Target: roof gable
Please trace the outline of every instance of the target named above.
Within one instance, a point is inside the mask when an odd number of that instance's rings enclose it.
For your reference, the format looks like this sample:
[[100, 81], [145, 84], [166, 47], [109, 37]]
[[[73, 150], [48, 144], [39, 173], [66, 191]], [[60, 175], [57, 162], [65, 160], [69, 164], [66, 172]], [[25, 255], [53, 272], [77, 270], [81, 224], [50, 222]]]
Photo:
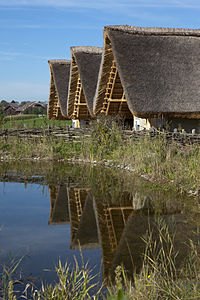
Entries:
[[[93, 100], [96, 89], [98, 76], [102, 53], [102, 49], [98, 47], [71, 47], [72, 58], [70, 78], [70, 82], [68, 100], [68, 115], [72, 117], [81, 119], [88, 118], [93, 115]], [[84, 107], [84, 103], [87, 105]]]
[[96, 91], [98, 76], [102, 55], [102, 51], [101, 50], [100, 52], [98, 47], [98, 51], [93, 53], [81, 52], [74, 53], [74, 54], [77, 64], [84, 93], [88, 109], [91, 115], [93, 115], [93, 99]]
[[60, 107], [61, 112], [64, 117], [67, 117], [67, 104], [68, 88], [69, 84], [70, 68], [70, 61], [68, 60], [53, 60], [49, 61], [49, 63], [51, 66], [53, 75], [53, 79], [55, 84], [55, 87], [58, 94], [58, 99]]

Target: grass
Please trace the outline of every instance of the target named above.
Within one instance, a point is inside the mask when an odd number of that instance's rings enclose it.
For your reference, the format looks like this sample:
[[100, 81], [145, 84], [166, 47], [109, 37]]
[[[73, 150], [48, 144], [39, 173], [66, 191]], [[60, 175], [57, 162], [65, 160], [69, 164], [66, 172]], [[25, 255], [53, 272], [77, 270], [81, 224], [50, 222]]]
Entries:
[[[144, 138], [136, 140], [131, 139], [126, 141], [122, 138], [122, 133], [120, 128], [115, 121], [108, 119], [103, 119], [100, 121], [96, 122], [91, 125], [91, 137], [85, 140], [83, 135], [81, 142], [73, 141], [56, 140], [52, 138], [48, 138], [44, 136], [42, 140], [22, 140], [14, 137], [0, 138], [0, 155], [2, 158], [25, 159], [49, 159], [53, 160], [68, 159], [80, 159], [91, 162], [108, 162], [109, 165], [115, 166], [119, 165], [128, 169], [133, 169], [136, 175], [144, 175], [149, 178], [153, 182], [160, 184], [164, 187], [172, 187], [181, 192], [191, 191], [199, 195], [200, 189], [200, 149], [199, 145], [191, 145], [183, 146], [173, 141], [170, 145], [162, 135], [152, 138], [148, 135]], [[39, 118], [37, 126], [46, 126], [47, 122], [47, 118]], [[66, 125], [66, 121], [60, 121]], [[28, 121], [34, 122], [33, 119]], [[15, 122], [21, 122], [20, 120]]]
[[[67, 263], [63, 265], [60, 260], [56, 269], [58, 279], [55, 284], [46, 285], [42, 284], [42, 288], [38, 289], [29, 283], [25, 288], [22, 295], [24, 299], [32, 299], [36, 300], [49, 299], [67, 299], [74, 300], [93, 299], [122, 300], [143, 300], [147, 299], [154, 300], [187, 300], [191, 299], [195, 300], [200, 299], [200, 259], [198, 251], [198, 246], [190, 242], [184, 246], [189, 248], [189, 255], [184, 257], [181, 264], [177, 263], [178, 252], [175, 247], [175, 237], [173, 225], [167, 226], [164, 220], [158, 217], [155, 221], [154, 227], [150, 227], [143, 239], [146, 245], [142, 268], [141, 272], [128, 277], [123, 266], [118, 266], [115, 271], [115, 281], [107, 285], [107, 289], [106, 296], [103, 292], [104, 282], [99, 289], [99, 274], [92, 275], [92, 270], [84, 262], [80, 268], [76, 260], [72, 269]], [[1, 291], [5, 299], [16, 300], [16, 293], [13, 287], [13, 277], [12, 279], [13, 270], [19, 265], [20, 261], [14, 264], [14, 268], [11, 268], [11, 274], [4, 269], [1, 275], [2, 279], [6, 274], [6, 280]]]
[[46, 128], [47, 126], [52, 127], [61, 127], [65, 128], [67, 126], [71, 125], [71, 121], [70, 120], [62, 121], [56, 120], [54, 121], [50, 120], [45, 116], [37, 117], [39, 116], [33, 115], [22, 115], [18, 116], [19, 115], [15, 116], [5, 117], [1, 122], [1, 128], [9, 130], [10, 129], [21, 129], [28, 128], [26, 129], [39, 128]]

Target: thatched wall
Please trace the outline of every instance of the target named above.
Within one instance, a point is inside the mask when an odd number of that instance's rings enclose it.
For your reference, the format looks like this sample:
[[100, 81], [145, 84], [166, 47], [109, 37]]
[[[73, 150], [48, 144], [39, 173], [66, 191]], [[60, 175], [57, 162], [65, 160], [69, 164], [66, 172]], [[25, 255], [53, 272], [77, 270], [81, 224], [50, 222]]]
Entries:
[[51, 77], [50, 84], [49, 102], [48, 105], [48, 118], [51, 119], [59, 119], [57, 120], [67, 119], [67, 105], [68, 87], [69, 83], [70, 65], [70, 61], [66, 60], [51, 60], [47, 63], [49, 63]]

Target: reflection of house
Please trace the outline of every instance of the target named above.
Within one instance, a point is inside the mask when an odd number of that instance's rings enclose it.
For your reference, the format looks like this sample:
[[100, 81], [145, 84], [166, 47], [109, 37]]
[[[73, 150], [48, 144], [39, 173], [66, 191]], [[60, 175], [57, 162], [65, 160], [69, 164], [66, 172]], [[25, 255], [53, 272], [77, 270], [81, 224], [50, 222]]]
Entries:
[[67, 119], [67, 106], [68, 86], [69, 82], [70, 66], [70, 61], [66, 60], [62, 60], [58, 59], [60, 60], [50, 60], [49, 63], [51, 77], [50, 84], [50, 90], [48, 108], [48, 118], [51, 119], [58, 120], [62, 120]]
[[[131, 198], [129, 193], [122, 193], [125, 200], [121, 201], [122, 195], [120, 194], [116, 201], [110, 201], [107, 199], [102, 200], [102, 198], [98, 199], [96, 197], [94, 202], [99, 235], [102, 249], [103, 269], [103, 277], [114, 279], [115, 275], [115, 270], [118, 265], [123, 265], [128, 274], [132, 275], [135, 272], [141, 272], [146, 245], [143, 238], [147, 233], [150, 228], [154, 231], [154, 238], [158, 239], [158, 232], [155, 223], [159, 213], [165, 221], [171, 234], [175, 234], [174, 245], [175, 252], [179, 252], [176, 261], [176, 268], [180, 266], [187, 254], [187, 250], [185, 245], [186, 241], [192, 240], [194, 241], [198, 239], [193, 232], [196, 227], [190, 223], [186, 223], [186, 216], [181, 213], [181, 208], [173, 204], [174, 200], [174, 196], [171, 206], [166, 198], [159, 208], [155, 206], [155, 199], [151, 200], [140, 192], [135, 192]], [[165, 201], [169, 203], [165, 206]], [[175, 227], [171, 225], [175, 223]]]
[[83, 188], [68, 188], [69, 208], [70, 215], [71, 231], [71, 249], [90, 249], [99, 247], [97, 227], [96, 222], [95, 215], [93, 207], [93, 200], [88, 190]]
[[124, 229], [126, 225], [127, 220], [130, 215], [135, 213], [133, 205], [132, 199], [126, 194], [123, 202], [117, 200], [113, 203], [108, 202], [99, 200], [95, 200], [95, 206], [97, 222], [101, 241], [103, 265], [103, 275], [105, 279], [109, 276], [112, 265], [113, 260]]
[[[200, 130], [200, 92], [199, 88], [200, 82], [200, 70], [199, 56], [200, 30], [173, 29], [165, 28], [147, 28], [128, 26], [107, 26], [104, 30], [104, 55], [101, 66], [97, 92], [94, 105], [94, 113], [96, 114], [102, 110], [107, 114], [116, 114], [122, 112], [122, 106], [125, 114], [129, 111], [137, 118], [147, 118], [155, 126], [163, 125], [158, 123], [164, 118], [169, 122], [172, 121], [171, 127], [176, 126], [181, 123], [183, 128], [187, 129], [195, 128]], [[116, 78], [120, 78], [121, 85], [117, 82], [116, 89], [114, 83]], [[149, 122], [143, 126], [149, 128]], [[140, 125], [138, 119], [136, 126]]]
[[58, 186], [49, 186], [50, 195], [51, 207], [49, 219], [49, 224], [53, 225], [57, 225], [68, 224], [69, 222], [68, 200], [68, 197], [66, 187], [65, 185], [62, 185]]
[[71, 61], [70, 84], [69, 88], [68, 103], [67, 113], [70, 118], [74, 120], [89, 120], [93, 115], [93, 99], [95, 94], [98, 76], [100, 63], [101, 61], [102, 49], [98, 47], [71, 47], [71, 54], [72, 56]]

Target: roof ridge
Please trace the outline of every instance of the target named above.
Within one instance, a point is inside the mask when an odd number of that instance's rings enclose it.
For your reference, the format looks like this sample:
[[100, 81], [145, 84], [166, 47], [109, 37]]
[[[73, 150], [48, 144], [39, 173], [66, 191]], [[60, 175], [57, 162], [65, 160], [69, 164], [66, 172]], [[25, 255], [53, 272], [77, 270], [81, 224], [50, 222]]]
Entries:
[[102, 47], [92, 46], [73, 46], [71, 47], [70, 47], [72, 52], [75, 53], [80, 52], [89, 53], [98, 54], [102, 54], [103, 49]]
[[136, 34], [143, 35], [164, 35], [173, 36], [171, 35], [178, 36], [200, 36], [200, 29], [192, 29], [178, 28], [158, 27], [141, 27], [126, 25], [110, 25], [104, 27], [104, 31], [118, 31], [133, 34], [138, 35]]
[[70, 60], [62, 59], [51, 59], [53, 60], [48, 60], [49, 65], [50, 64], [57, 63], [64, 63], [69, 64], [72, 62]]

